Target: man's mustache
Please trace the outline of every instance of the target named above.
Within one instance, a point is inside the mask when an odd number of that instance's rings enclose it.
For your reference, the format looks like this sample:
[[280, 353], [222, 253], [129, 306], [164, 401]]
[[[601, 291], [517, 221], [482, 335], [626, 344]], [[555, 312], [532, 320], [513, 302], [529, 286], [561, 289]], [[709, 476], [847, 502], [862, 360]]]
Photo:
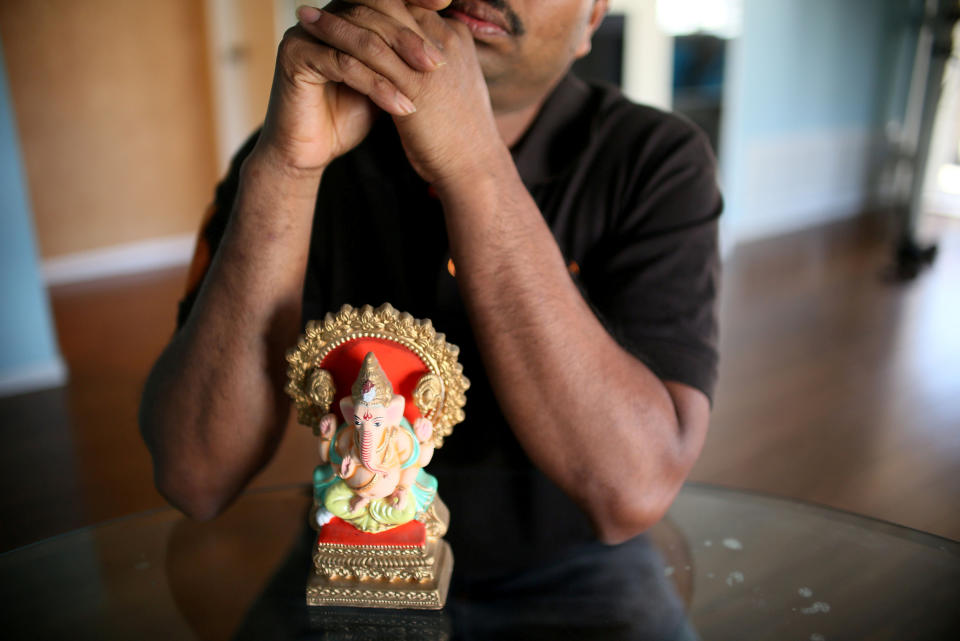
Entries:
[[[474, 0], [475, 3], [482, 3], [489, 6], [503, 15], [507, 23], [508, 28], [511, 34], [519, 37], [525, 33], [525, 27], [519, 17], [506, 0]], [[453, 0], [447, 9], [455, 9], [467, 13], [464, 8], [467, 4], [464, 0]]]

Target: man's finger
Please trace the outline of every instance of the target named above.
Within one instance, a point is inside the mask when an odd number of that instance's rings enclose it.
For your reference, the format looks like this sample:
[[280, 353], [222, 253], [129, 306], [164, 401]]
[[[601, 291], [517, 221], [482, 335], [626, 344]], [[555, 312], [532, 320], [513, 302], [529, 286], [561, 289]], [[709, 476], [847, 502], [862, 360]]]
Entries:
[[[401, 92], [415, 87], [415, 80], [419, 72], [408, 65], [375, 32], [358, 27], [349, 21], [323, 11], [317, 20], [301, 26], [318, 40], [318, 45], [323, 48], [324, 55], [313, 61], [327, 78], [337, 82], [343, 82], [372, 99], [380, 106], [380, 100], [388, 99], [385, 92], [392, 93], [391, 89], [397, 89]], [[407, 105], [402, 98], [399, 103], [408, 114], [412, 105]], [[393, 109], [386, 109], [394, 114]]]
[[[413, 102], [386, 77], [374, 71], [350, 55], [319, 42], [306, 31], [302, 22], [287, 32], [281, 44], [281, 57], [286, 60], [285, 65], [288, 74], [316, 84], [323, 84], [329, 82], [342, 83], [368, 98], [378, 107], [395, 116], [406, 116], [416, 111]], [[309, 12], [298, 12], [308, 16]]]
[[420, 33], [417, 23], [410, 14], [411, 10], [424, 11], [419, 5], [411, 4], [405, 0], [334, 0], [325, 6], [325, 10], [338, 15], [346, 15], [359, 6], [364, 6], [379, 13], [390, 17], [416, 32]]
[[284, 62], [284, 66], [291, 75], [304, 78], [315, 84], [325, 84], [333, 79], [324, 76], [317, 67], [311, 64], [311, 60], [322, 52], [321, 45], [299, 24], [287, 30], [280, 44], [279, 58]]
[[[424, 36], [417, 21], [410, 13], [409, 8], [399, 0], [346, 0], [337, 4], [339, 9], [329, 12], [361, 29], [372, 31], [378, 36], [405, 62], [410, 66], [421, 71], [432, 71], [445, 62], [442, 53]], [[357, 52], [349, 51], [356, 56]]]
[[430, 41], [443, 47], [448, 39], [455, 34], [458, 29], [462, 28], [462, 34], [469, 36], [469, 29], [459, 21], [443, 17], [434, 11], [428, 11], [417, 8], [411, 7], [410, 12], [417, 23], [419, 30]]
[[340, 50], [326, 47], [325, 54], [313, 62], [324, 76], [335, 82], [340, 82], [350, 87], [359, 93], [366, 96], [379, 107], [392, 115], [403, 116], [413, 114], [417, 110], [412, 100], [395, 85], [390, 79], [366, 66], [363, 62]]
[[441, 10], [449, 6], [451, 0], [406, 0], [408, 4], [418, 6], [428, 10], [437, 11]]

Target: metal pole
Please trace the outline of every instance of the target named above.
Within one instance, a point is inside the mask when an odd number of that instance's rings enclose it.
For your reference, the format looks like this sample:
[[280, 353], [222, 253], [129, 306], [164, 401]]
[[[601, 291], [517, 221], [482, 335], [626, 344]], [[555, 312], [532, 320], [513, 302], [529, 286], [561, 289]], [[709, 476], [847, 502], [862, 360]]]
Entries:
[[[900, 215], [895, 261], [897, 275], [902, 278], [913, 278], [925, 267], [932, 263], [936, 255], [937, 245], [921, 245], [915, 236], [922, 211], [922, 202], [934, 126], [941, 96], [944, 72], [952, 52], [952, 34], [954, 26], [960, 16], [956, 0], [926, 0], [923, 24], [919, 35], [906, 117], [909, 135], [916, 128], [916, 136], [912, 151], [912, 173], [908, 202], [896, 208]], [[917, 100], [922, 94], [922, 101]]]

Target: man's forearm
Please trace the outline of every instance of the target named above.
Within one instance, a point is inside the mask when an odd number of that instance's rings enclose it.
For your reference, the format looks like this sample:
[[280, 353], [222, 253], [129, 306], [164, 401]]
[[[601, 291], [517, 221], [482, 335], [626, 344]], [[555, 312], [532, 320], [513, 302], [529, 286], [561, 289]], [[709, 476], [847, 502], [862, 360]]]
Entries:
[[281, 436], [287, 417], [287, 401], [283, 396], [284, 350], [294, 343], [299, 332], [302, 286], [319, 176], [294, 175], [281, 170], [254, 152], [244, 164], [236, 201], [227, 230], [188, 319], [156, 364], [146, 384], [140, 412], [141, 430], [154, 458], [157, 485], [170, 501], [192, 516], [204, 518], [216, 514], [268, 460]]
[[[298, 24], [285, 32], [280, 44], [266, 116], [256, 146], [243, 168], [237, 202], [223, 239], [188, 320], [156, 364], [147, 384], [141, 406], [141, 429], [154, 458], [158, 487], [176, 504], [198, 517], [217, 512], [270, 457], [283, 431], [288, 406], [283, 394], [284, 352], [299, 334], [302, 289], [319, 176], [329, 163], [356, 147], [367, 136], [380, 110], [400, 119], [418, 111], [409, 96], [426, 99], [429, 92], [422, 91], [428, 77], [444, 67], [448, 78], [464, 79], [444, 64], [453, 50], [442, 51], [424, 34], [410, 10], [442, 27], [444, 21], [434, 12], [447, 4], [446, 0], [410, 0], [406, 2], [350, 2], [323, 12], [303, 5], [298, 10]], [[469, 100], [472, 96], [460, 89], [457, 94]], [[334, 13], [351, 14], [354, 22]], [[484, 87], [479, 75], [474, 88]]]
[[573, 283], [551, 233], [504, 149], [490, 158], [483, 173], [437, 186], [444, 204], [452, 255], [457, 267], [457, 278], [496, 396], [516, 436], [533, 462], [580, 504], [592, 518], [602, 539], [620, 541], [653, 524], [668, 506], [699, 451], [705, 428], [704, 412], [676, 406], [673, 392], [639, 361], [622, 349], [601, 325]]

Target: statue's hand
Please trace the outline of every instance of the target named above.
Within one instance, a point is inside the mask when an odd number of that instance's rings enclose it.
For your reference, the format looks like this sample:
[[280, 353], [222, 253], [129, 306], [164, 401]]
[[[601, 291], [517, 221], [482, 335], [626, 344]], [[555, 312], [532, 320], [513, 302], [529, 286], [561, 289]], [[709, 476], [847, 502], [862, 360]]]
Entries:
[[422, 443], [431, 439], [433, 435], [433, 423], [428, 419], [422, 417], [414, 420], [413, 428], [418, 441]]
[[395, 506], [398, 510], [402, 510], [406, 505], [408, 498], [408, 488], [399, 485], [387, 498], [387, 502]]
[[357, 465], [355, 460], [352, 456], [348, 455], [343, 458], [340, 468], [340, 476], [345, 479], [351, 477], [356, 470]]
[[327, 440], [332, 438], [336, 428], [336, 418], [334, 414], [328, 413], [322, 417], [319, 426], [320, 437]]

